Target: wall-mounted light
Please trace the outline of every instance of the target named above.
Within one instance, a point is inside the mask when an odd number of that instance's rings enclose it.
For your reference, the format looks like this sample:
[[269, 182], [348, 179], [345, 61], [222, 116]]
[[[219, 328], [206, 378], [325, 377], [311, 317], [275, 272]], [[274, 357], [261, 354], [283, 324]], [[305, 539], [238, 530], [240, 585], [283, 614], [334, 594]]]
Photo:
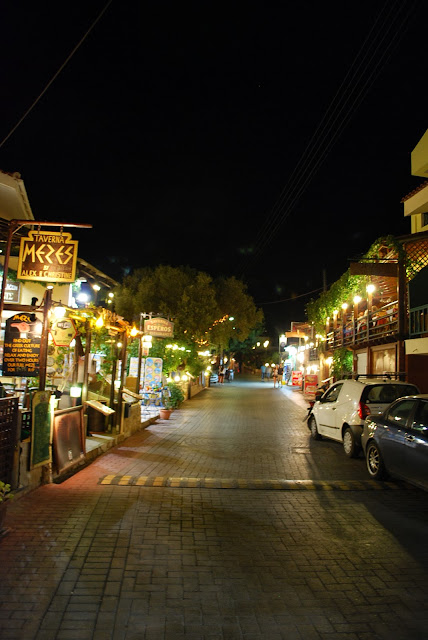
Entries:
[[82, 394], [82, 387], [79, 385], [72, 385], [70, 388], [70, 397], [75, 398], [80, 398]]

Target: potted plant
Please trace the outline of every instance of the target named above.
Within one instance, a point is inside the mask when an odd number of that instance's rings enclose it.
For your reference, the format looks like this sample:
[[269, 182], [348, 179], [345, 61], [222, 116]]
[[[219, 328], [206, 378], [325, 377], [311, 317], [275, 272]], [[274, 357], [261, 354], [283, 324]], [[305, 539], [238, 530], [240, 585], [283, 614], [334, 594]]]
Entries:
[[160, 419], [169, 419], [170, 416], [173, 410], [179, 407], [181, 403], [184, 399], [184, 395], [179, 386], [175, 383], [171, 382], [172, 383], [168, 383], [167, 388], [163, 393], [162, 401], [163, 405], [160, 410]]
[[164, 397], [163, 400], [163, 405], [160, 409], [160, 418], [168, 420], [172, 412], [173, 408], [170, 399]]
[[11, 488], [10, 484], [5, 483], [2, 481], [0, 481], [0, 537], [6, 533], [6, 529], [5, 529], [4, 525], [6, 514], [7, 503], [13, 496], [11, 492]]

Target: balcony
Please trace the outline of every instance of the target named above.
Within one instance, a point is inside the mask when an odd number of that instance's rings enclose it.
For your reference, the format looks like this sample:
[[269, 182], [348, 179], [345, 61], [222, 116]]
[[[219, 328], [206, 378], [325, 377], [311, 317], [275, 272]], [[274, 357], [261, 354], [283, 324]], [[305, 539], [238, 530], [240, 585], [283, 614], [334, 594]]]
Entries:
[[409, 334], [411, 338], [422, 337], [424, 334], [428, 334], [428, 304], [423, 306], [417, 307], [410, 310], [409, 319]]
[[334, 350], [343, 347], [356, 347], [366, 345], [369, 343], [378, 344], [389, 342], [398, 338], [398, 305], [396, 301], [377, 309], [369, 312], [355, 319], [351, 319], [328, 332], [326, 342], [328, 350]]

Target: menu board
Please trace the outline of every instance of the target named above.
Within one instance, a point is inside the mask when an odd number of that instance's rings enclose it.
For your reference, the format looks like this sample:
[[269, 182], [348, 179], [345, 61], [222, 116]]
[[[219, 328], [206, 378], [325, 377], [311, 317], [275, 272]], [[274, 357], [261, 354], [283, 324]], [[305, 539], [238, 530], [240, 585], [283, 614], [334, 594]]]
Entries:
[[39, 374], [39, 366], [42, 322], [32, 313], [18, 313], [6, 320], [2, 373], [5, 376], [11, 376], [34, 377]]

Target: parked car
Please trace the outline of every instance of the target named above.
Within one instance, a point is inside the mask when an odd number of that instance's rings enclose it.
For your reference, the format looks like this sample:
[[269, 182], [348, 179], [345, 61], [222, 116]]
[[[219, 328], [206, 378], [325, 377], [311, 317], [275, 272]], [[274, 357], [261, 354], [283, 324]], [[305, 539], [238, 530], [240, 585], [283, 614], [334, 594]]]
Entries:
[[357, 378], [341, 380], [333, 384], [314, 404], [308, 415], [308, 426], [314, 439], [319, 439], [323, 436], [343, 443], [345, 454], [349, 457], [358, 456], [361, 450], [361, 437], [365, 419], [369, 416], [378, 415], [384, 412], [388, 405], [399, 397], [418, 394], [419, 390], [415, 385], [389, 378], [371, 378], [367, 376], [357, 376]]
[[361, 440], [366, 459], [368, 472], [372, 478], [377, 480], [384, 478], [389, 474], [408, 481], [428, 491], [428, 395], [414, 395], [414, 396], [402, 398], [392, 403], [381, 416], [370, 416], [366, 419]]

